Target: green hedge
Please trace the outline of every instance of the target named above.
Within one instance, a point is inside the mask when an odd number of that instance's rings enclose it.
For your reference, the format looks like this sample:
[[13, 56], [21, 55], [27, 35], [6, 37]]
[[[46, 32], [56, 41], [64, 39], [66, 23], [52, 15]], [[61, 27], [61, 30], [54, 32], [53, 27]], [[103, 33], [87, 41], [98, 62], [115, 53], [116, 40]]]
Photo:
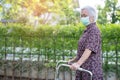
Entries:
[[[38, 27], [26, 26], [27, 25], [17, 24], [0, 24], [0, 59], [6, 56], [3, 54], [8, 53], [16, 53], [19, 58], [21, 54], [28, 55], [32, 54], [33, 55], [45, 55], [45, 59], [56, 61], [56, 60], [60, 60], [65, 58], [65, 56], [74, 56], [75, 54], [74, 50], [77, 50], [78, 42], [79, 39], [83, 32], [85, 28], [84, 26], [80, 24], [74, 25], [59, 25], [53, 26], [45, 25], [41, 25]], [[104, 70], [107, 71], [111, 66], [108, 65], [108, 62], [111, 62], [120, 63], [120, 28], [119, 24], [110, 24], [102, 25], [98, 24], [99, 28], [101, 32], [102, 40], [102, 48], [104, 60], [105, 61]], [[16, 47], [20, 47], [23, 48], [19, 51], [16, 51], [15, 48]], [[29, 47], [30, 51], [24, 52], [24, 50]], [[51, 64], [46, 66], [49, 66], [54, 65], [50, 63]], [[115, 66], [116, 68], [118, 67], [116, 66]], [[30, 57], [29, 55], [28, 57]], [[8, 49], [5, 49], [6, 48]]]
[[[3, 25], [5, 24], [0, 24], [0, 36], [1, 38], [5, 36], [9, 36], [9, 39], [7, 43], [9, 44], [9, 42], [13, 40], [18, 43], [16, 43], [17, 46], [20, 46], [18, 45], [17, 44], [20, 42], [18, 37], [22, 37], [20, 38], [23, 39], [23, 43], [25, 43], [26, 44], [25, 46], [34, 45], [33, 47], [35, 47], [35, 45], [31, 43], [36, 43], [37, 44], [36, 47], [39, 46], [39, 41], [42, 41], [43, 42], [42, 45], [46, 44], [46, 42], [49, 42], [48, 45], [45, 46], [49, 47], [53, 47], [51, 48], [55, 47], [51, 45], [53, 45], [53, 39], [55, 39], [56, 43], [56, 44], [60, 44], [60, 42], [65, 41], [67, 41], [64, 43], [68, 45], [66, 46], [70, 46], [71, 42], [72, 42], [73, 45], [72, 46], [75, 50], [77, 46], [77, 42], [79, 38], [83, 32], [85, 28], [84, 26], [80, 24], [76, 25], [62, 25], [52, 26], [46, 25], [42, 25], [38, 27], [27, 26], [20, 24], [11, 24]], [[118, 48], [120, 48], [120, 45], [118, 45], [120, 40], [119, 41], [120, 35], [120, 28], [119, 24], [108, 24], [104, 25], [98, 25], [100, 29], [102, 37], [102, 42], [104, 43], [102, 47], [103, 52], [104, 51], [108, 51], [109, 50], [109, 51], [114, 50], [116, 45], [117, 45]], [[108, 49], [106, 50], [106, 46], [108, 47], [109, 45], [109, 49]], [[30, 44], [28, 45], [27, 45], [28, 43]], [[32, 42], [30, 41], [32, 40]], [[31, 37], [31, 40], [30, 39]]]
[[[43, 36], [74, 36], [79, 37], [85, 28], [84, 26], [80, 24], [74, 25], [59, 25], [53, 26], [45, 25], [41, 25], [37, 27], [28, 26], [20, 24], [12, 24], [8, 23], [10, 24], [0, 24], [0, 35], [5, 35], [20, 36], [40, 36], [38, 37]], [[120, 36], [120, 28], [119, 24], [113, 24], [99, 25], [98, 23], [98, 27], [100, 28], [102, 34], [102, 38], [107, 39], [112, 39], [119, 38]]]

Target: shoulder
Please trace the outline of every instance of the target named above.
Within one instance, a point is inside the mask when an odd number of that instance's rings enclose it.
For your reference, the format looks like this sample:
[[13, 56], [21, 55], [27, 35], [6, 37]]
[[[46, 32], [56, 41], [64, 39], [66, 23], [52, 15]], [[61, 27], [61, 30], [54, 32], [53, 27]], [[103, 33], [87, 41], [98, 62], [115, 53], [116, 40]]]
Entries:
[[94, 26], [91, 27], [88, 31], [89, 34], [100, 34], [100, 31], [98, 27], [94, 25]]

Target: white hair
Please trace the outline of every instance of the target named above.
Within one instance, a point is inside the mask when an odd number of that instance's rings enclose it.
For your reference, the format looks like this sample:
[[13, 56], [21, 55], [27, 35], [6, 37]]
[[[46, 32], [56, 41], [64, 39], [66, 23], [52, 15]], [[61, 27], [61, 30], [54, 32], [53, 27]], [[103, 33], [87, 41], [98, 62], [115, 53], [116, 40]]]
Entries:
[[88, 11], [89, 15], [89, 16], [93, 16], [94, 18], [94, 22], [96, 22], [98, 17], [97, 10], [94, 8], [90, 6], [86, 6], [81, 9], [82, 11], [84, 9]]

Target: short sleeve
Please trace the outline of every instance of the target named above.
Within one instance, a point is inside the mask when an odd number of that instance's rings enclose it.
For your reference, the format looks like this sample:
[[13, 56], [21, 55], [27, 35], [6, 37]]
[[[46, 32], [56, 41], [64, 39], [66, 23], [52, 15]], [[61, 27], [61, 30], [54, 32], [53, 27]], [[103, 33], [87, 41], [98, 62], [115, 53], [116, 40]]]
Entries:
[[100, 49], [101, 41], [100, 34], [95, 32], [94, 30], [93, 33], [90, 33], [87, 39], [87, 43], [86, 44], [85, 49], [89, 49], [90, 50], [94, 53], [98, 53]]

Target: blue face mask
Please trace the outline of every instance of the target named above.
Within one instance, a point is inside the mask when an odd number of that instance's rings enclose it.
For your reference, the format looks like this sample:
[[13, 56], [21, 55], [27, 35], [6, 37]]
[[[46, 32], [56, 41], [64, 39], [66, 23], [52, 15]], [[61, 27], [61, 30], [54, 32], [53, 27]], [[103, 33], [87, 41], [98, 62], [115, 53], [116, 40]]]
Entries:
[[87, 17], [83, 17], [80, 19], [84, 26], [85, 25], [86, 26], [90, 24], [90, 21], [88, 15]]

